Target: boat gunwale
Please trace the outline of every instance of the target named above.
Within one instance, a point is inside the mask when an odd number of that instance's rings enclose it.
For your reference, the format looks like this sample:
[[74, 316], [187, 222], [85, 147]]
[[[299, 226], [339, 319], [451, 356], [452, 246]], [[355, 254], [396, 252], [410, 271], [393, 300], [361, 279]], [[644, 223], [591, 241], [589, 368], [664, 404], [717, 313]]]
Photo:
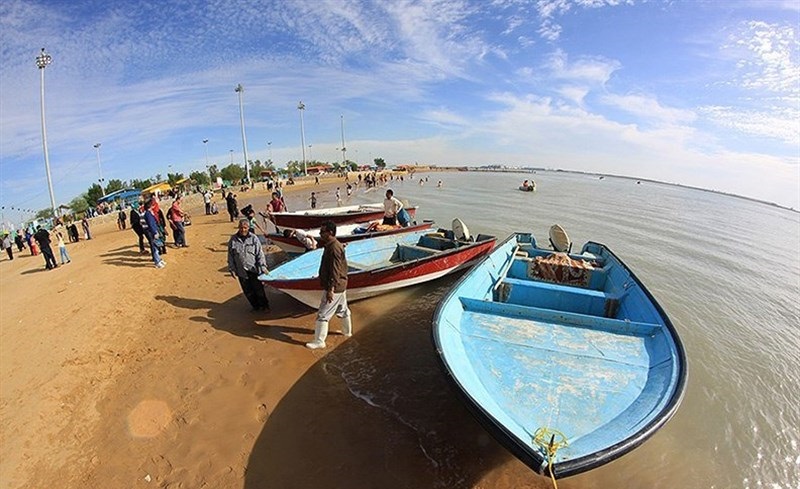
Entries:
[[[640, 446], [652, 436], [668, 421], [673, 417], [681, 403], [685, 394], [688, 372], [688, 365], [684, 347], [673, 324], [659, 303], [639, 279], [613, 251], [603, 244], [588, 240], [581, 249], [582, 255], [588, 245], [595, 245], [601, 247], [629, 274], [653, 305], [663, 321], [675, 348], [676, 356], [676, 364], [680, 367], [673, 392], [668, 401], [653, 419], [630, 436], [610, 446], [587, 455], [570, 460], [553, 464], [553, 474], [558, 478], [569, 477], [596, 468], [612, 461]], [[460, 286], [494, 254], [489, 252], [453, 285], [436, 308], [432, 321], [431, 336], [437, 353], [436, 360], [444, 371], [448, 380], [455, 388], [468, 410], [485, 429], [517, 458], [541, 475], [546, 475], [548, 465], [546, 459], [537, 451], [532, 449], [498, 421], [477, 402], [462, 385], [444, 358], [439, 326], [444, 305], [453, 300], [460, 300], [456, 293]], [[514, 232], [494, 248], [498, 250], [511, 240], [516, 240], [518, 236], [528, 234]], [[535, 247], [535, 241], [530, 244]]]

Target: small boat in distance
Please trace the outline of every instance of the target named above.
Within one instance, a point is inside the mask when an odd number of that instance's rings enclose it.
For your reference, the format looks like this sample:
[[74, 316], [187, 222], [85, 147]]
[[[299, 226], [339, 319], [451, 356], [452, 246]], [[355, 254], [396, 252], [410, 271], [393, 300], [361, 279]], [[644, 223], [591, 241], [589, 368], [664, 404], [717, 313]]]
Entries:
[[[387, 235], [412, 232], [429, 229], [433, 226], [434, 221], [425, 221], [419, 225], [415, 223], [405, 227], [397, 225], [382, 225], [380, 220], [375, 220], [370, 222], [346, 224], [337, 227], [337, 238], [340, 242], [345, 243]], [[266, 237], [288, 254], [301, 254], [307, 251], [301, 242], [294, 237], [288, 237], [281, 233], [270, 233]], [[319, 236], [319, 228], [313, 228], [304, 231], [316, 240]]]
[[632, 271], [604, 245], [588, 241], [577, 255], [538, 248], [534, 237], [526, 232], [511, 235], [456, 283], [439, 305], [433, 319], [433, 339], [440, 364], [473, 415], [501, 444], [537, 473], [556, 478], [574, 475], [610, 462], [641, 445], [675, 414], [685, 391], [687, 370], [686, 357], [679, 336], [663, 309]]
[[[427, 282], [472, 265], [480, 258], [489, 253], [496, 243], [496, 237], [481, 234], [473, 238], [458, 218], [454, 223], [453, 230], [439, 229], [435, 232], [424, 230], [407, 233], [395, 234], [351, 242], [346, 245], [345, 251], [349, 268], [347, 292], [348, 301], [354, 301], [392, 291], [400, 288]], [[317, 276], [323, 249], [310, 251], [282, 264], [259, 278], [265, 284], [282, 291], [311, 307], [318, 307], [322, 291]]]
[[[384, 211], [382, 202], [373, 204], [357, 205], [316, 209], [298, 211], [273, 213], [267, 217], [279, 228], [308, 229], [318, 227], [324, 222], [329, 220], [338, 225], [343, 224], [371, 221], [383, 217]], [[408, 212], [410, 219], [414, 219], [417, 207], [415, 206], [403, 208]]]
[[519, 186], [519, 190], [527, 192], [531, 192], [536, 191], [536, 185], [535, 181], [531, 180], [526, 180]]

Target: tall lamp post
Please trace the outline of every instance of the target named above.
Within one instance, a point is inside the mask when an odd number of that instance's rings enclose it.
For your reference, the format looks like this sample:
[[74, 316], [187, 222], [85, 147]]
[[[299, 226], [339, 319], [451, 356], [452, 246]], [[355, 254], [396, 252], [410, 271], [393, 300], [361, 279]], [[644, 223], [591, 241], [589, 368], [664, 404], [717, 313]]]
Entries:
[[208, 144], [209, 140], [207, 139], [203, 139], [202, 141], [205, 147], [205, 154], [206, 166], [207, 170], [209, 168], [208, 153]]
[[50, 200], [54, 218], [58, 216], [54, 195], [49, 160], [49, 156], [47, 142], [45, 116], [45, 97], [44, 70], [52, 61], [52, 57], [45, 52], [45, 48], [42, 48], [40, 55], [36, 57], [36, 63], [40, 71], [41, 77], [41, 116], [42, 138], [47, 180]]
[[307, 169], [305, 149], [305, 145], [304, 124], [303, 115], [305, 108], [305, 106], [301, 100], [297, 107], [300, 113], [301, 142], [301, 144], [303, 163], [304, 175], [308, 176], [307, 175]]
[[273, 163], [272, 158], [272, 153], [271, 146], [272, 142], [268, 140], [267, 145], [268, 145], [269, 161], [271, 163]]
[[230, 154], [230, 163], [233, 164], [233, 156], [234, 150], [232, 149], [229, 150]]
[[101, 143], [97, 143], [92, 146], [96, 149], [96, 154], [98, 166], [99, 174], [99, 179], [98, 179], [101, 189], [103, 197], [106, 195], [103, 184], [104, 180], [103, 176], [100, 155], [100, 149]]
[[244, 160], [245, 164], [246, 178], [248, 186], [252, 186], [250, 175], [246, 140], [244, 120], [243, 105], [243, 95], [244, 89], [241, 84], [237, 84], [235, 88], [235, 92], [238, 93], [239, 102], [240, 118], [240, 123], [242, 136], [243, 148]]
[[342, 155], [342, 163], [343, 167], [346, 167], [346, 152], [345, 139], [344, 126], [343, 115], [340, 116], [341, 122], [341, 127], [342, 149], [341, 147]]

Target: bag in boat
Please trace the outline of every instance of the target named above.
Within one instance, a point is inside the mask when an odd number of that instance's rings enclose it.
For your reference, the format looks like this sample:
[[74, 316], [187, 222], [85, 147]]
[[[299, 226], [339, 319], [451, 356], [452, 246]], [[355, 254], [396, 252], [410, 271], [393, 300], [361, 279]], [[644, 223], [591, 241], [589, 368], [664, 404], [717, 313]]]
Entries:
[[401, 226], [406, 227], [408, 226], [411, 220], [409, 215], [405, 208], [402, 208], [397, 214], [397, 221]]

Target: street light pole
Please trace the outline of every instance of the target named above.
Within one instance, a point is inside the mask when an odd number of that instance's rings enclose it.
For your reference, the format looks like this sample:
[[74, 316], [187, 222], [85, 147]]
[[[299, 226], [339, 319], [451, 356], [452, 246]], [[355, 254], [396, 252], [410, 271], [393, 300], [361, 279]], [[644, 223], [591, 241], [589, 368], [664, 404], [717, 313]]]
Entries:
[[303, 163], [304, 175], [307, 176], [307, 168], [305, 150], [305, 145], [304, 124], [303, 115], [305, 108], [305, 106], [301, 100], [297, 107], [300, 113], [301, 142], [301, 144]]
[[202, 143], [203, 141], [205, 148], [205, 152], [206, 166], [207, 170], [209, 168], [208, 153], [208, 144], [209, 140], [207, 139], [203, 139]]
[[47, 180], [50, 200], [54, 218], [58, 217], [55, 201], [51, 175], [47, 142], [47, 138], [45, 118], [45, 96], [44, 73], [44, 68], [52, 62], [52, 57], [45, 52], [45, 48], [42, 47], [41, 54], [35, 59], [41, 75], [41, 116], [42, 138]]
[[270, 141], [267, 142], [268, 147], [269, 157], [269, 161], [271, 164], [273, 163], [272, 158], [272, 153], [271, 146], [272, 142]]
[[229, 149], [230, 155], [230, 161], [232, 165], [233, 163], [233, 155], [234, 151], [232, 148], [230, 151]]
[[101, 143], [97, 143], [92, 146], [96, 149], [96, 153], [99, 173], [99, 178], [98, 180], [100, 184], [102, 195], [105, 196], [106, 194], [103, 185], [104, 180], [103, 176], [100, 155], [100, 149]]
[[312, 146], [310, 143], [308, 146], [308, 157], [309, 161], [313, 162], [314, 161], [312, 157], [312, 151], [311, 153]]
[[243, 95], [244, 89], [241, 84], [237, 84], [235, 88], [235, 92], [238, 93], [240, 114], [240, 123], [242, 136], [244, 160], [245, 164], [246, 178], [248, 186], [252, 186], [250, 175], [248, 156], [247, 151], [247, 147], [244, 122], [243, 103]]
[[340, 116], [341, 122], [341, 129], [342, 147], [341, 152], [342, 150], [342, 162], [343, 166], [346, 166], [346, 150], [345, 141], [344, 126], [343, 115]]

